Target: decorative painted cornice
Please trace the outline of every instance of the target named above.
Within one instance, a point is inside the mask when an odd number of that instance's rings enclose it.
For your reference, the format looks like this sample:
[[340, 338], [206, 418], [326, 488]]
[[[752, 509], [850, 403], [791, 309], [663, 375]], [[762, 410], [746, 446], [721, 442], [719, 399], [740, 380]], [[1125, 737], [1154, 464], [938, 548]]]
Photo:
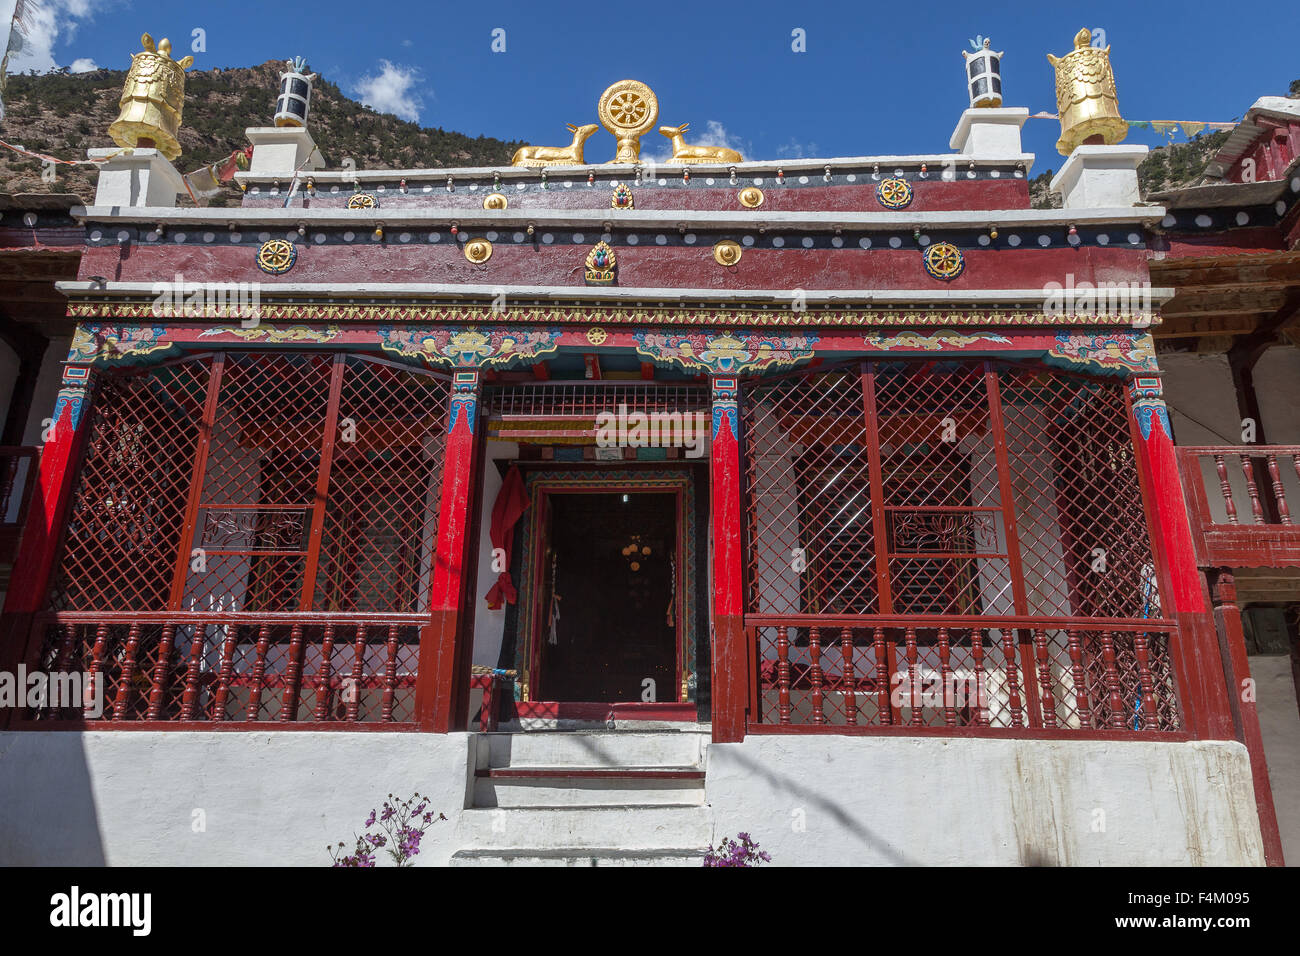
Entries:
[[[802, 327], [1096, 327], [1146, 328], [1161, 324], [1155, 312], [1125, 312], [1106, 314], [1049, 314], [1040, 310], [978, 309], [809, 308], [797, 313], [788, 308], [605, 307], [597, 304], [521, 307], [493, 310], [489, 305], [459, 306], [397, 302], [368, 305], [310, 302], [266, 302], [265, 297], [258, 307], [259, 321], [360, 323], [427, 322], [472, 325], [488, 323], [513, 323], [555, 325], [646, 325], [779, 328]], [[235, 321], [247, 318], [237, 307], [218, 309], [157, 308], [153, 302], [101, 301], [82, 300], [68, 304], [66, 316], [80, 320], [125, 319], [143, 322], [173, 319]]]

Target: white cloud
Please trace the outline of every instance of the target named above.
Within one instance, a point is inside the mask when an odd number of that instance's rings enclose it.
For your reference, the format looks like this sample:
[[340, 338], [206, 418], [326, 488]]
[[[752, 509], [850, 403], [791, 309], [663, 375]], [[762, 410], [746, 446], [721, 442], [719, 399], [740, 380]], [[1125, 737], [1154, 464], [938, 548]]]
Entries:
[[380, 113], [389, 113], [407, 121], [418, 121], [423, 102], [413, 88], [418, 78], [417, 68], [398, 66], [385, 59], [379, 61], [380, 73], [364, 76], [352, 87], [363, 103]]
[[799, 159], [819, 156], [817, 143], [810, 143], [806, 147], [792, 137], [787, 143], [776, 148], [776, 156], [783, 158]]
[[[59, 45], [65, 46], [73, 40], [79, 26], [100, 11], [113, 5], [113, 0], [41, 0], [27, 3], [24, 19], [25, 30], [22, 39], [22, 49], [10, 56], [9, 67], [11, 74], [33, 70], [44, 72], [58, 68], [62, 65], [55, 49]], [[0, 21], [7, 24], [12, 18], [16, 0], [0, 0]], [[97, 68], [92, 59], [78, 57], [70, 67], [75, 73]]]
[[92, 58], [84, 57], [75, 60], [71, 63], [69, 68], [71, 73], [79, 73], [91, 71], [99, 69], [98, 65]]

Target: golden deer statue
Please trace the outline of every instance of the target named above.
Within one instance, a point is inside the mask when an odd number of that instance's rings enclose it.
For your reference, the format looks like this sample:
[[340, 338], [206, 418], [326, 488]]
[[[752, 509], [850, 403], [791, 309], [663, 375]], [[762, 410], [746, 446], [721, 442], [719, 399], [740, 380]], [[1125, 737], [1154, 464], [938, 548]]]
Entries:
[[525, 146], [518, 149], [512, 159], [512, 165], [532, 167], [558, 165], [580, 165], [584, 163], [583, 151], [584, 143], [598, 128], [598, 124], [589, 124], [578, 127], [566, 123], [568, 130], [574, 134], [572, 142], [566, 147]]
[[675, 164], [708, 163], [734, 163], [743, 162], [743, 157], [739, 152], [725, 147], [690, 145], [684, 142], [683, 133], [690, 127], [687, 122], [677, 127], [661, 126], [658, 131], [672, 142], [673, 156], [665, 162]]

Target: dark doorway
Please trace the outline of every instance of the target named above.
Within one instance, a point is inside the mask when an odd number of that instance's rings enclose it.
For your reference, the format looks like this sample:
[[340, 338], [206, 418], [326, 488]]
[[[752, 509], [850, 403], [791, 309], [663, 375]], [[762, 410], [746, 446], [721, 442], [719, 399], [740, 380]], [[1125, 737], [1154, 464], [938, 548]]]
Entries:
[[[552, 701], [636, 702], [640, 701], [675, 702], [674, 678], [677, 662], [678, 603], [674, 583], [678, 545], [676, 538], [676, 494], [634, 492], [551, 495], [541, 615], [542, 695]], [[654, 697], [648, 697], [646, 679], [653, 680]], [[552, 627], [552, 610], [559, 610]]]

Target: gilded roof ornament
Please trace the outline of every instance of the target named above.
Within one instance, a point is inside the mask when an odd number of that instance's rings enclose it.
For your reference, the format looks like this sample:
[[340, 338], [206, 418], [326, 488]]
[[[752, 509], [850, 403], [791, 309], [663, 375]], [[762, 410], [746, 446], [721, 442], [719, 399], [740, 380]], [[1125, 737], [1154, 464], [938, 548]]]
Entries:
[[1084, 27], [1074, 37], [1074, 50], [1060, 58], [1047, 53], [1047, 58], [1055, 69], [1057, 106], [1062, 129], [1061, 136], [1056, 145], [1060, 154], [1069, 156], [1078, 145], [1117, 144], [1125, 138], [1129, 129], [1119, 112], [1114, 78], [1109, 58], [1109, 45], [1103, 48], [1091, 46], [1091, 32]]
[[598, 103], [598, 116], [601, 123], [617, 140], [616, 154], [613, 163], [635, 163], [639, 158], [641, 136], [653, 127], [658, 118], [658, 104], [656, 96], [648, 86], [640, 81], [625, 79], [617, 82], [605, 90]]
[[194, 58], [188, 55], [177, 61], [171, 58], [171, 42], [164, 37], [156, 46], [150, 34], [146, 33], [140, 38], [144, 51], [132, 55], [132, 64], [128, 72], [119, 105], [119, 116], [110, 126], [108, 131], [114, 142], [123, 147], [156, 147], [168, 161], [178, 159], [182, 150], [177, 138], [181, 122], [184, 97], [184, 71], [192, 66]]
[[567, 129], [574, 135], [571, 143], [566, 147], [524, 146], [517, 150], [512, 159], [512, 166], [537, 167], [557, 165], [584, 165], [584, 142], [599, 128], [596, 124], [589, 124], [579, 127], [567, 123]]
[[730, 148], [714, 146], [691, 145], [684, 143], [683, 134], [689, 127], [688, 122], [676, 127], [661, 126], [657, 132], [670, 139], [673, 149], [672, 157], [665, 161], [670, 164], [715, 163], [736, 163], [744, 161], [741, 153]]

